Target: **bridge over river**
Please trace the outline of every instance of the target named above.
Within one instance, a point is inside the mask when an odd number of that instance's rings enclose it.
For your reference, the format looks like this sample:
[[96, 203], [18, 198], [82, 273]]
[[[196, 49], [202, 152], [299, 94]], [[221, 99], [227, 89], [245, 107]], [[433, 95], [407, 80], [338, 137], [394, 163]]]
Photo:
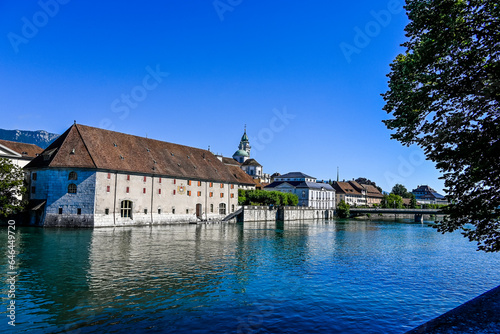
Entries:
[[442, 210], [438, 209], [402, 209], [380, 208], [351, 208], [350, 213], [355, 215], [360, 214], [396, 214], [394, 215], [401, 214], [415, 214], [415, 222], [423, 222], [423, 215], [432, 215], [443, 214]]

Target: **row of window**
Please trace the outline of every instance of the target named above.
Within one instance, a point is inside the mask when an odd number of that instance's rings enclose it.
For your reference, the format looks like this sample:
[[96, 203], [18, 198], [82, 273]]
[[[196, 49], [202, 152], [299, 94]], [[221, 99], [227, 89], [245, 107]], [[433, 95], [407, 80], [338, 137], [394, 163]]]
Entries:
[[[186, 184], [190, 186], [194, 183], [190, 180], [188, 180]], [[200, 188], [202, 185], [202, 181], [197, 181], [197, 184]], [[143, 182], [147, 182], [147, 176], [143, 176]], [[130, 181], [131, 175], [127, 175], [126, 178], [126, 180]], [[158, 183], [162, 183], [162, 178], [160, 177], [158, 177]], [[108, 179], [111, 179], [111, 173], [108, 173], [107, 176]], [[213, 182], [209, 182], [209, 187], [213, 187]], [[224, 188], [224, 184], [222, 183], [220, 183], [220, 188]], [[176, 179], [172, 179], [172, 183], [175, 184], [176, 184]], [[234, 184], [232, 184], [230, 185], [231, 189], [234, 189]]]
[[[202, 192], [198, 190], [197, 194], [198, 198], [202, 196]], [[187, 191], [187, 196], [192, 196], [192, 191]], [[130, 191], [130, 187], [126, 187], [126, 193], [129, 193]], [[214, 193], [210, 191], [209, 196], [209, 197], [213, 197]], [[106, 191], [109, 193], [111, 189], [108, 185]], [[143, 188], [143, 194], [146, 194], [147, 191], [146, 188]], [[162, 194], [162, 189], [158, 189], [158, 194]], [[231, 193], [229, 197], [234, 198], [234, 193]], [[224, 193], [220, 193], [220, 197], [222, 198], [224, 197]], [[173, 195], [176, 195], [176, 190], [173, 190]], [[76, 192], [76, 187], [75, 189], [75, 194]]]
[[[125, 200], [121, 202], [120, 212], [120, 216], [123, 218], [132, 218], [132, 214], [133, 202], [128, 200]], [[219, 206], [219, 214], [226, 214], [226, 204], [224, 203], [220, 203]], [[210, 212], [213, 213], [214, 211], [214, 205], [210, 203]], [[109, 214], [109, 210], [107, 207], [105, 210], [105, 214], [107, 215]], [[232, 211], [233, 213], [235, 209], [235, 207], [234, 203], [231, 207]], [[176, 213], [175, 208], [176, 207], [172, 207], [172, 214]], [[158, 208], [158, 214], [161, 214], [162, 212], [161, 208]], [[148, 209], [144, 209], [144, 214], [148, 214]], [[190, 209], [186, 209], [186, 214], [188, 214]]]

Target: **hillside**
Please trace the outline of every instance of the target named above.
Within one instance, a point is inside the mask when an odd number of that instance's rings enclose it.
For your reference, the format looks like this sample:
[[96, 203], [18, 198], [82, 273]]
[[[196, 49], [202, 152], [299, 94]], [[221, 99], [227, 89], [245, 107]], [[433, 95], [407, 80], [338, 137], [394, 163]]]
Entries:
[[18, 142], [33, 144], [37, 145], [44, 149], [53, 141], [60, 135], [51, 133], [43, 130], [32, 131], [24, 130], [10, 130], [0, 129], [0, 139]]

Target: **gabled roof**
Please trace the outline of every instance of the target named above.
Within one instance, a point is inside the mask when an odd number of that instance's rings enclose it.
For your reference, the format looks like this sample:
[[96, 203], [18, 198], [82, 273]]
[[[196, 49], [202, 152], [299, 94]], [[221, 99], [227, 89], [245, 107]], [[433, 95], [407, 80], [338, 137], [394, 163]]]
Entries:
[[362, 185], [365, 189], [368, 197], [377, 198], [383, 198], [383, 194], [374, 186], [372, 185], [362, 184]]
[[34, 144], [30, 144], [15, 142], [14, 141], [0, 140], [0, 145], [5, 147], [15, 152], [20, 155], [20, 157], [29, 159], [33, 159], [34, 158], [44, 150], [38, 146]]
[[290, 172], [288, 173], [277, 177], [280, 178], [309, 178], [314, 179], [314, 177], [312, 177], [301, 172]]
[[241, 164], [243, 166], [258, 166], [262, 167], [263, 166], [259, 164], [255, 159], [251, 158], [252, 159], [248, 159]]
[[362, 194], [358, 191], [348, 182], [335, 181], [333, 184], [333, 188], [335, 189], [337, 193], [348, 195], [354, 195], [361, 196]]
[[210, 152], [211, 151], [121, 133], [78, 124], [74, 124], [39, 156], [30, 162], [25, 168], [42, 168], [46, 167], [73, 168], [85, 168], [109, 170], [184, 178], [189, 178], [231, 183], [241, 183], [233, 172]]

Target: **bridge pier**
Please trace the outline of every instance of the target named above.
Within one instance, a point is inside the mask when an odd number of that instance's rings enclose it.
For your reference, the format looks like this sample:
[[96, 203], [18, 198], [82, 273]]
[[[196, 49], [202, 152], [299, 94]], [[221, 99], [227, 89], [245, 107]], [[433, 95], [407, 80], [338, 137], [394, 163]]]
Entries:
[[417, 222], [419, 223], [423, 223], [423, 214], [416, 214], [414, 215], [416, 224]]

